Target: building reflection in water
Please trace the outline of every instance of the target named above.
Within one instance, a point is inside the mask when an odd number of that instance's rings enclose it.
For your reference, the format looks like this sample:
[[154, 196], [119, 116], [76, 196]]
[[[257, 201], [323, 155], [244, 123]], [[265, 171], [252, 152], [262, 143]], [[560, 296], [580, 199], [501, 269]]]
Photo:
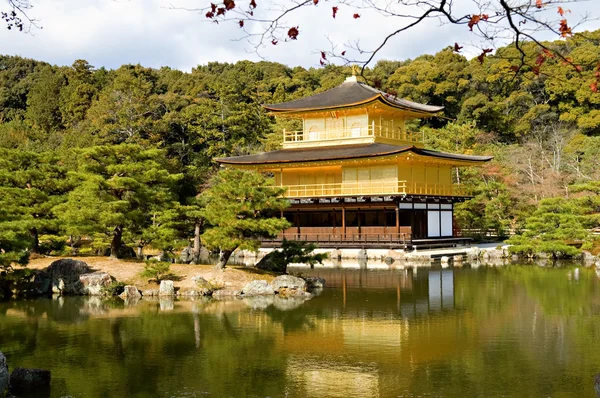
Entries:
[[[373, 268], [361, 268], [348, 267], [332, 269], [323, 267], [310, 270], [303, 267], [290, 268], [290, 272], [297, 272], [306, 275], [317, 276], [325, 279], [327, 288], [342, 288], [342, 300], [345, 308], [348, 301], [349, 294], [355, 296], [360, 302], [361, 292], [377, 291], [381, 293], [378, 297], [377, 303], [383, 304], [382, 301], [389, 301], [390, 295], [395, 292], [397, 313], [403, 317], [411, 318], [416, 316], [455, 308], [454, 291], [454, 268], [443, 269], [410, 267], [399, 269], [389, 267], [377, 266]], [[364, 302], [356, 304], [364, 306]]]

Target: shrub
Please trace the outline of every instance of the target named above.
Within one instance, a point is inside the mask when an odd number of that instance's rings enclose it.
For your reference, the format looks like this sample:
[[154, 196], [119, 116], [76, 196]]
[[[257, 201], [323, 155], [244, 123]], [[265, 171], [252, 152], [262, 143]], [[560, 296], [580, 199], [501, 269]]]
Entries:
[[143, 277], [148, 278], [155, 279], [158, 283], [170, 273], [170, 267], [171, 263], [160, 261], [153, 259], [151, 260], [145, 260], [146, 265], [144, 267], [144, 271], [142, 271], [140, 275]]
[[102, 291], [105, 295], [110, 296], [117, 296], [124, 292], [125, 283], [117, 281], [113, 281], [109, 286], [103, 288]]

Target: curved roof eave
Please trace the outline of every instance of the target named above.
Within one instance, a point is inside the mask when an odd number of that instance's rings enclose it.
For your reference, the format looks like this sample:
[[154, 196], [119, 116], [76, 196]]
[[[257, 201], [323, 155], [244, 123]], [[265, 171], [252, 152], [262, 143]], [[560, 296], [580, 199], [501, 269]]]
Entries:
[[400, 105], [389, 100], [383, 95], [378, 93], [372, 97], [358, 102], [346, 104], [317, 107], [284, 109], [273, 107], [277, 104], [263, 104], [262, 107], [277, 114], [292, 114], [305, 112], [320, 111], [348, 108], [367, 104], [378, 100], [385, 104], [394, 108], [430, 116], [434, 115], [444, 109], [444, 106], [435, 107], [435, 110], [428, 111]]

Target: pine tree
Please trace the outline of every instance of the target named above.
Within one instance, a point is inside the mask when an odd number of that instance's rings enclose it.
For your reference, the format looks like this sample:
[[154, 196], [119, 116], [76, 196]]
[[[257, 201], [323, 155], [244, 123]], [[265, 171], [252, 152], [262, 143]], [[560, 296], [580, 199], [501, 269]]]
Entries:
[[148, 228], [152, 228], [154, 215], [176, 206], [176, 183], [181, 179], [181, 175], [173, 172], [163, 151], [156, 149], [145, 150], [137, 144], [122, 144], [120, 145], [93, 147], [77, 151], [77, 164], [71, 177], [77, 186], [69, 193], [67, 202], [56, 207], [54, 211], [62, 222], [67, 233], [71, 235], [100, 237], [100, 242], [109, 237], [111, 257], [117, 257], [123, 244], [124, 234], [137, 235], [144, 234]]
[[202, 195], [207, 204], [204, 210], [204, 216], [209, 226], [207, 230], [202, 236], [205, 244], [212, 249], [218, 249], [220, 253], [219, 260], [215, 268], [223, 269], [235, 249], [256, 250], [260, 247], [260, 238], [267, 237], [274, 237], [283, 230], [290, 227], [290, 222], [278, 216], [281, 211], [289, 206], [289, 201], [283, 197], [286, 189], [272, 186], [273, 181], [256, 172], [236, 169], [225, 169], [216, 174], [211, 181], [211, 186]]

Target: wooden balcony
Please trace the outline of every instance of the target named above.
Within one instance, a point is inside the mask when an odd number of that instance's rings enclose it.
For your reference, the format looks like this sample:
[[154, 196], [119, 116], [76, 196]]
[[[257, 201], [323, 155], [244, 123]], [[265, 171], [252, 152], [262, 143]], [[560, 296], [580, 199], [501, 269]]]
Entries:
[[450, 184], [412, 183], [405, 181], [389, 182], [368, 181], [364, 182], [350, 182], [321, 184], [287, 185], [288, 190], [285, 197], [294, 198], [327, 197], [350, 196], [381, 195], [400, 195], [404, 194], [423, 195], [456, 196], [470, 196], [463, 185]]
[[375, 138], [379, 138], [401, 142], [408, 144], [415, 144], [421, 147], [424, 140], [424, 133], [420, 132], [411, 132], [403, 131], [398, 128], [393, 129], [378, 125], [373, 124], [367, 126], [343, 129], [327, 129], [323, 131], [283, 131], [283, 147], [286, 148], [334, 145], [345, 143], [359, 143], [374, 142]]

